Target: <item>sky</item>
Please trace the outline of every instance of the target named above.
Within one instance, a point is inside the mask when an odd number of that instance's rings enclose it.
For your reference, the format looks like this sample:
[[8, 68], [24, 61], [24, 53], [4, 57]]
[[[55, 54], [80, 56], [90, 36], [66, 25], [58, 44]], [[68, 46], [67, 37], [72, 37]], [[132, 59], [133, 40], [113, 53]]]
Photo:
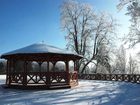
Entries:
[[[61, 27], [60, 18], [60, 7], [64, 0], [0, 0], [0, 54], [2, 54], [10, 51], [13, 50], [27, 46], [31, 44], [37, 43], [42, 41], [47, 44], [55, 46], [61, 48], [65, 48], [66, 44], [65, 38], [66, 32], [62, 31]], [[129, 21], [129, 17], [125, 15], [125, 9], [124, 9], [120, 11], [117, 10], [116, 5], [118, 4], [118, 0], [78, 0], [78, 1], [91, 4], [95, 9], [97, 11], [104, 11], [109, 13], [113, 15], [121, 26], [118, 30], [118, 35], [119, 33], [120, 37], [128, 32]]]

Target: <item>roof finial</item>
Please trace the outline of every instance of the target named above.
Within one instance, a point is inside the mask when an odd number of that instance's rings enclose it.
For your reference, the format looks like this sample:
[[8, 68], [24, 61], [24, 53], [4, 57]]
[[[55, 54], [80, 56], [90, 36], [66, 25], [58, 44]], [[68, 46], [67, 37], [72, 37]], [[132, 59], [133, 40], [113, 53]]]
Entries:
[[42, 44], [44, 44], [44, 40], [42, 40]]

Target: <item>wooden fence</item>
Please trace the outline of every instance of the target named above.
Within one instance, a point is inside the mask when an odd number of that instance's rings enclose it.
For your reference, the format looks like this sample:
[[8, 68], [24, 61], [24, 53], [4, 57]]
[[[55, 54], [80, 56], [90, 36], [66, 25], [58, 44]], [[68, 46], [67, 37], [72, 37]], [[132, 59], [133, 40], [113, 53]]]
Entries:
[[116, 81], [123, 81], [135, 83], [140, 83], [140, 74], [79, 74], [79, 79], [95, 80], [101, 80]]

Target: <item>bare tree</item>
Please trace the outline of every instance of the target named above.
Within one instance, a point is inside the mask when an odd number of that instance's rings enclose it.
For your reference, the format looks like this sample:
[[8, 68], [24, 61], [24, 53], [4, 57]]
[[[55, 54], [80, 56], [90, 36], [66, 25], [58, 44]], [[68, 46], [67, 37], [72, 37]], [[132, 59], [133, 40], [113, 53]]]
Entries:
[[138, 43], [140, 42], [140, 0], [120, 0], [120, 4], [119, 2], [118, 7], [120, 9], [126, 5], [127, 3], [127, 10], [126, 15], [128, 15], [132, 18], [130, 20], [131, 24], [130, 29], [128, 36], [124, 39], [126, 39], [126, 43], [129, 43], [130, 46], [128, 47], [132, 47], [134, 46]]
[[96, 14], [93, 9], [91, 5], [87, 4], [85, 4], [73, 1], [67, 1], [69, 2], [64, 2], [61, 7], [61, 17], [62, 29], [64, 29], [67, 33], [66, 37], [67, 43], [67, 48], [72, 50], [81, 55], [84, 57], [81, 61], [78, 62], [78, 70], [80, 69], [82, 74], [84, 72], [90, 62], [91, 63], [98, 64], [98, 63], [105, 64], [100, 62], [102, 61], [106, 61], [107, 62], [109, 57], [105, 54], [101, 52], [102, 46], [106, 47], [106, 49], [107, 49], [111, 42], [111, 38], [112, 39], [110, 36], [114, 33], [115, 26], [114, 19], [109, 15], [104, 13]]
[[4, 60], [0, 60], [0, 74], [3, 73], [1, 74], [6, 73], [6, 61]]
[[[98, 68], [99, 67], [105, 68], [104, 69], [105, 71], [104, 72], [112, 73], [110, 72], [111, 66], [109, 62], [110, 58], [110, 47], [109, 49], [106, 43], [102, 43], [99, 47], [98, 55], [97, 53], [95, 60], [96, 58], [97, 63], [96, 64], [95, 74], [97, 72]], [[100, 71], [102, 71], [101, 69]]]
[[127, 73], [130, 74], [135, 74], [137, 71], [137, 66], [138, 68], [137, 63], [137, 61], [135, 59], [134, 60], [130, 54], [129, 59], [128, 65], [128, 69]]
[[126, 72], [126, 62], [127, 64], [126, 57], [126, 51], [123, 45], [122, 44], [118, 50], [116, 50], [116, 56], [115, 54], [116, 57], [114, 67], [112, 72], [116, 73], [125, 74]]

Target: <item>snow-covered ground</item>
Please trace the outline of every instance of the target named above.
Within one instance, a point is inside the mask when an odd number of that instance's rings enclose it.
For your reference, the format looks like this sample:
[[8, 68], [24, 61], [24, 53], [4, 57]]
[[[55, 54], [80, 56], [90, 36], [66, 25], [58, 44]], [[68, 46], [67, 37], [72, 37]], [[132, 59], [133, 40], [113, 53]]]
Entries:
[[[0, 105], [140, 105], [140, 84], [136, 84], [120, 82], [106, 81], [85, 80], [84, 80], [80, 80], [79, 82], [79, 86], [70, 89], [52, 90], [25, 90], [7, 89], [3, 89], [1, 86], [0, 89]], [[0, 84], [3, 84], [5, 81], [5, 76], [0, 75]]]

